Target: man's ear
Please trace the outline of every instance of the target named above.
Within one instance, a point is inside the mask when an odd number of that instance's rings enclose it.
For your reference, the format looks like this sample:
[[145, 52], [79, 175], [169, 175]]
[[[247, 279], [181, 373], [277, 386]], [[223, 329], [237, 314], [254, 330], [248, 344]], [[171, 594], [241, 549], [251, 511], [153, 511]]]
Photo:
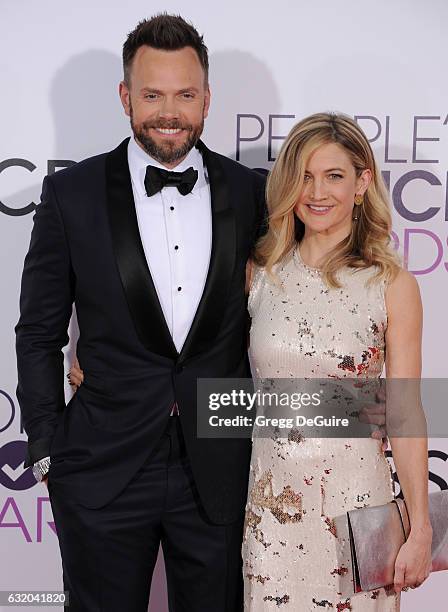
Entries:
[[120, 99], [126, 115], [130, 117], [130, 110], [131, 106], [130, 101], [130, 93], [129, 89], [127, 85], [124, 81], [121, 81], [119, 85], [119, 93]]
[[209, 86], [207, 84], [207, 86], [204, 99], [204, 104], [203, 119], [207, 118], [210, 105], [211, 94]]

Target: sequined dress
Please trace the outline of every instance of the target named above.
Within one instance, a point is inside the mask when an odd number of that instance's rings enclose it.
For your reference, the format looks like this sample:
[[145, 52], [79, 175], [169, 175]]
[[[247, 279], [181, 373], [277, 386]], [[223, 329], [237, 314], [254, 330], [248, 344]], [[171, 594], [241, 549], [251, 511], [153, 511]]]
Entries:
[[[393, 485], [389, 463], [381, 450], [381, 442], [370, 438], [306, 438], [295, 428], [285, 434], [262, 438], [254, 437], [242, 553], [245, 590], [245, 611], [256, 612], [279, 610], [302, 612], [324, 610], [364, 612], [400, 610], [400, 595], [384, 589], [353, 595], [351, 561], [345, 512], [355, 508], [386, 503], [393, 499]], [[319, 271], [306, 265], [297, 251], [276, 268], [282, 287], [274, 285], [263, 269], [256, 268], [249, 297], [249, 310], [252, 320], [250, 336], [250, 360], [254, 379], [285, 378], [379, 377], [383, 368], [387, 320], [383, 283], [365, 284], [373, 270], [340, 271], [341, 289], [328, 289]]]

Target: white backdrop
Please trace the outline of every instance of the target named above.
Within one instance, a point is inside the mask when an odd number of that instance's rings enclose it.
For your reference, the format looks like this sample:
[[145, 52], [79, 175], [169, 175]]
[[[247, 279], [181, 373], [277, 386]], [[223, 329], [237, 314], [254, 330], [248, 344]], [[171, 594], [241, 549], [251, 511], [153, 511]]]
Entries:
[[[393, 193], [395, 239], [409, 269], [415, 273], [422, 292], [425, 310], [424, 347], [424, 377], [444, 377], [446, 372], [446, 313], [448, 189], [448, 83], [446, 77], [448, 3], [444, 0], [375, 0], [321, 1], [317, 3], [284, 0], [213, 3], [203, 0], [192, 0], [188, 3], [164, 1], [122, 3], [104, 0], [63, 3], [56, 0], [0, 0], [0, 69], [2, 89], [0, 104], [0, 229], [1, 285], [0, 358], [0, 590], [59, 589], [61, 585], [59, 554], [45, 487], [35, 484], [29, 470], [23, 471], [24, 441], [15, 393], [16, 375], [13, 328], [18, 318], [19, 281], [32, 223], [32, 202], [38, 203], [42, 179], [49, 171], [113, 147], [130, 132], [120, 105], [116, 88], [121, 77], [121, 47], [127, 34], [139, 20], [159, 11], [179, 12], [203, 32], [210, 52], [212, 103], [204, 137], [207, 145], [251, 167], [269, 168], [282, 139], [296, 119], [320, 110], [339, 110], [358, 117], [370, 140]], [[442, 610], [448, 574], [432, 576], [422, 588], [404, 595], [402, 609], [411, 612], [423, 609]], [[448, 441], [440, 438], [430, 440], [431, 491], [446, 486], [448, 479]], [[151, 598], [151, 610], [166, 612], [163, 573], [159, 565]], [[75, 338], [77, 326], [70, 326]]]

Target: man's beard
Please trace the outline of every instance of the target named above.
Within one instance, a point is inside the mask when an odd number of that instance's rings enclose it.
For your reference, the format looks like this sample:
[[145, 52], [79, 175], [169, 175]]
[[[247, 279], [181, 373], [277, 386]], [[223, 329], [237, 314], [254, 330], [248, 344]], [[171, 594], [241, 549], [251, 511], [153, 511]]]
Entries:
[[[198, 125], [184, 124], [177, 120], [172, 121], [152, 120], [145, 121], [139, 124], [134, 124], [132, 107], [131, 105], [130, 112], [130, 117], [131, 127], [135, 137], [149, 156], [163, 164], [172, 164], [184, 158], [197, 143], [204, 129], [204, 118]], [[155, 143], [155, 140], [148, 135], [149, 128], [170, 129], [182, 129], [186, 131], [187, 137], [184, 143], [176, 147], [175, 143], [168, 141], [162, 144]]]

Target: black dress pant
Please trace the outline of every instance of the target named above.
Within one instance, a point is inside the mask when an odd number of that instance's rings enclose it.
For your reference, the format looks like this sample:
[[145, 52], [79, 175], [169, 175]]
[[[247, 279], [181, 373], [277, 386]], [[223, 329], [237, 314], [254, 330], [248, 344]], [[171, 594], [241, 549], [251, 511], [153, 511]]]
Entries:
[[229, 526], [216, 526], [208, 521], [200, 505], [188, 463], [178, 416], [171, 416], [167, 428], [157, 448], [121, 494], [108, 504], [98, 509], [88, 509], [59, 494], [57, 485], [51, 484], [51, 468], [49, 479], [49, 494], [58, 535], [62, 560], [64, 589], [69, 591], [69, 612], [147, 612], [151, 580], [161, 541], [165, 562], [170, 612], [240, 612], [243, 608], [242, 566], [240, 553], [243, 527], [243, 508], [241, 520]]

